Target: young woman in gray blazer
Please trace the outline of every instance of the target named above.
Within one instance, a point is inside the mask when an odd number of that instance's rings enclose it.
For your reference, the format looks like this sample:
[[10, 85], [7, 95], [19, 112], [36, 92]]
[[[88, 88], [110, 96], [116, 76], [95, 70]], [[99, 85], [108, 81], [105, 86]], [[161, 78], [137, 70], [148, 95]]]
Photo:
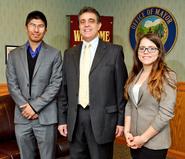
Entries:
[[124, 132], [127, 144], [131, 149], [131, 155], [133, 159], [165, 159], [166, 157], [167, 151], [171, 144], [170, 130], [169, 121], [174, 115], [174, 108], [176, 100], [176, 74], [165, 64], [164, 59], [165, 53], [163, 45], [161, 40], [159, 36], [152, 33], [148, 33], [143, 36], [138, 40], [138, 44], [136, 46], [135, 52], [133, 55], [134, 63], [127, 82], [125, 86], [125, 97], [129, 100], [126, 106], [125, 115], [125, 128]]

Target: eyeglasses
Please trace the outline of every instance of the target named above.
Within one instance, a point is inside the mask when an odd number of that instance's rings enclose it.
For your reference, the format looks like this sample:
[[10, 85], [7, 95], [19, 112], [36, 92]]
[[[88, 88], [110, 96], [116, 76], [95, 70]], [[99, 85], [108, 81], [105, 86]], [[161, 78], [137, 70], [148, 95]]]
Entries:
[[33, 23], [30, 23], [28, 24], [30, 28], [34, 29], [38, 28], [36, 29], [41, 29], [41, 30], [45, 28], [45, 25], [43, 24], [37, 25]]
[[147, 47], [149, 48], [142, 46], [138, 48], [138, 52], [143, 53], [147, 50], [148, 53], [154, 53], [158, 50], [160, 50], [158, 48], [154, 47]]

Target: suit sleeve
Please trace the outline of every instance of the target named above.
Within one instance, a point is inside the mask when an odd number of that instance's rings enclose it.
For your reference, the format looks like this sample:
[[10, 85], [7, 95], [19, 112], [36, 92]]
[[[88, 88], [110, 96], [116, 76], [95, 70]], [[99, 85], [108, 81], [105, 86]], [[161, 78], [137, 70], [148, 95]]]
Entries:
[[67, 91], [67, 87], [66, 72], [66, 68], [65, 70], [66, 64], [66, 50], [64, 54], [63, 67], [63, 79], [62, 84], [58, 97], [58, 112], [59, 124], [66, 124], [67, 122], [67, 116], [68, 104]]
[[124, 125], [124, 120], [125, 106], [127, 101], [125, 100], [123, 95], [124, 91], [124, 86], [128, 77], [127, 69], [124, 61], [124, 55], [122, 47], [119, 47], [118, 51], [118, 55], [116, 59], [116, 70], [115, 74], [116, 84], [117, 96], [118, 112], [118, 119], [117, 124], [120, 125]]
[[[151, 124], [154, 129], [159, 132], [160, 130], [168, 124], [170, 119], [174, 116], [174, 108], [176, 101], [176, 89], [172, 88], [166, 81], [164, 84], [164, 91], [162, 95], [161, 101], [159, 103], [159, 111], [154, 120]], [[176, 76], [174, 73], [172, 77], [174, 82], [176, 83]]]
[[53, 61], [52, 71], [49, 84], [48, 85], [40, 96], [34, 99], [29, 101], [30, 104], [37, 113], [38, 111], [38, 113], [52, 101], [56, 96], [60, 88], [62, 80], [62, 59], [61, 54], [59, 51]]
[[6, 75], [8, 87], [10, 94], [14, 101], [15, 101], [16, 105], [20, 106], [25, 104], [28, 103], [24, 96], [23, 95], [20, 89], [19, 84], [17, 79], [16, 70], [16, 69], [13, 62], [14, 61], [13, 58], [13, 52], [11, 52], [10, 54], [9, 52], [8, 59], [6, 69]]
[[125, 116], [131, 116], [131, 105], [129, 100], [129, 98], [125, 107]]

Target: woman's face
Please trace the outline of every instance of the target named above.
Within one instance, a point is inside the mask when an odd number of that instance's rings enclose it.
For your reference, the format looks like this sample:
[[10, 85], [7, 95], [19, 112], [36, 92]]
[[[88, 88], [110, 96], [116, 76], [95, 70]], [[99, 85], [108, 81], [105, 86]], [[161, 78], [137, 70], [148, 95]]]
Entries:
[[140, 44], [138, 50], [138, 57], [141, 62], [143, 65], [144, 66], [152, 66], [153, 64], [157, 59], [159, 54], [159, 50], [155, 44], [156, 43], [154, 43], [150, 40], [146, 38], [143, 38], [140, 42]]

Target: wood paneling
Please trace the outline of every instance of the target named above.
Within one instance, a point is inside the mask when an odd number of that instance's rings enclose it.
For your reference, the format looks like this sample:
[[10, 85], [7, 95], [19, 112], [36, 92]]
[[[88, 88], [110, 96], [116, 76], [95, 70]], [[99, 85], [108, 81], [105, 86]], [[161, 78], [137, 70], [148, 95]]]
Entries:
[[172, 145], [169, 151], [169, 155], [173, 157], [175, 157], [175, 159], [181, 159], [185, 158], [185, 123], [185, 82], [179, 82], [177, 86], [177, 97], [175, 109], [175, 115], [171, 122], [171, 129], [172, 141]]
[[0, 86], [0, 96], [3, 96], [9, 94], [8, 90], [7, 85], [6, 83], [1, 83]]

